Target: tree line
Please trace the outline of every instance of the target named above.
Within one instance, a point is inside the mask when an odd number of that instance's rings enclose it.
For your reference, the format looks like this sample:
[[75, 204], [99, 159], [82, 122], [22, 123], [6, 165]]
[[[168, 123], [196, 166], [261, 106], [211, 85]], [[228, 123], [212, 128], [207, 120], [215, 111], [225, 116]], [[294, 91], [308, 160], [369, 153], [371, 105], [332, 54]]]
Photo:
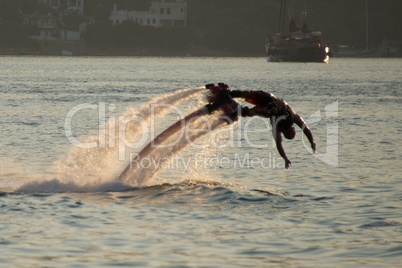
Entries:
[[[91, 18], [92, 22], [88, 27], [83, 40], [89, 47], [94, 46], [107, 48], [144, 47], [151, 49], [167, 49], [173, 51], [178, 51], [200, 49], [207, 49], [219, 51], [235, 55], [264, 55], [264, 43], [267, 36], [278, 31], [280, 0], [187, 0], [187, 27], [177, 28], [156, 28], [138, 25], [133, 22], [128, 22], [113, 26], [109, 17], [115, 3], [119, 9], [138, 10], [148, 10], [152, 0], [85, 0], [85, 11], [84, 15], [72, 14], [64, 19], [64, 23], [59, 27], [66, 29], [76, 29], [80, 23]], [[365, 0], [302, 0], [289, 5], [296, 19], [300, 22], [300, 15], [302, 11], [307, 12], [307, 22], [312, 30], [318, 30], [322, 32], [324, 38], [332, 44], [364, 44], [366, 36], [366, 25]], [[0, 47], [32, 46], [35, 42], [29, 38], [39, 29], [23, 24], [23, 14], [33, 14], [37, 8], [36, 1], [30, 0], [0, 0]], [[384, 39], [401, 40], [400, 29], [402, 22], [402, 0], [368, 0], [369, 6], [369, 40], [371, 45], [376, 46]]]

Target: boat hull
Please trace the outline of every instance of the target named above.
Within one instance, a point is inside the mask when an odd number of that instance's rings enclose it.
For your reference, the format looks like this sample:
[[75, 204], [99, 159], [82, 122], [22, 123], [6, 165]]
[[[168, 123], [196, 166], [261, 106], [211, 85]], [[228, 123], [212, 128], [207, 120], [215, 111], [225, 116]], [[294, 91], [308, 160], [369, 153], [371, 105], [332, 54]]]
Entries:
[[268, 48], [267, 51], [268, 61], [275, 62], [328, 62], [329, 57], [328, 56], [326, 47], [302, 47], [300, 48]]

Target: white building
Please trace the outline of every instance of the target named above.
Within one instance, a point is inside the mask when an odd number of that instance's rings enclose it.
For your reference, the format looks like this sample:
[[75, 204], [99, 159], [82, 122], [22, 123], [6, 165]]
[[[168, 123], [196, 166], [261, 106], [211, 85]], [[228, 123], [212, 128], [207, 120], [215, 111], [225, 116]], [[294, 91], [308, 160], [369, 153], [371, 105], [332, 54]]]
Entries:
[[64, 12], [75, 11], [77, 11], [81, 14], [85, 13], [84, 12], [84, 0], [37, 0], [38, 4], [42, 3], [48, 5], [49, 7], [54, 8], [60, 10], [63, 8], [65, 8]]
[[137, 23], [142, 26], [165, 27], [183, 27], [187, 26], [187, 4], [185, 0], [161, 0], [159, 1], [152, 1], [151, 6], [148, 11], [137, 11], [117, 10], [117, 5], [114, 5], [114, 9], [111, 14], [110, 19], [113, 23], [115, 25], [119, 24], [125, 21], [132, 21]]
[[24, 16], [24, 24], [29, 25], [33, 25], [37, 26], [39, 30], [39, 34], [33, 37], [34, 39], [43, 40], [56, 40], [58, 31], [57, 27], [57, 23], [59, 15], [56, 10], [45, 10], [43, 11], [38, 11], [30, 15]]
[[39, 10], [32, 14], [24, 16], [24, 24], [29, 25], [36, 25], [39, 29], [39, 33], [37, 36], [33, 36], [34, 39], [41, 40], [80, 40], [81, 36], [81, 31], [67, 31], [65, 30], [61, 31], [58, 26], [61, 19], [63, 12], [65, 14], [71, 11], [76, 11], [80, 14], [84, 14], [84, 0], [37, 0]]

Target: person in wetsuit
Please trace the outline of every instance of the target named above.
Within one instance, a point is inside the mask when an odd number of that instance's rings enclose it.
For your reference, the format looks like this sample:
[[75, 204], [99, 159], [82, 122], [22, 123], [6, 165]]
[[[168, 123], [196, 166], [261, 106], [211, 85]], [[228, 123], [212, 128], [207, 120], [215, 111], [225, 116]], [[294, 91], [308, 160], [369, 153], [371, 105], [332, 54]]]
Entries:
[[277, 98], [271, 93], [260, 91], [248, 91], [232, 90], [229, 95], [233, 98], [241, 98], [250, 103], [254, 104], [256, 106], [249, 110], [248, 114], [242, 112], [242, 116], [260, 116], [270, 118], [270, 124], [271, 122], [273, 136], [275, 140], [278, 152], [285, 161], [285, 168], [289, 168], [291, 162], [288, 158], [282, 145], [282, 135], [289, 140], [294, 139], [296, 132], [294, 125], [295, 124], [301, 128], [311, 144], [311, 148], [315, 154], [316, 150], [316, 145], [312, 133], [310, 129], [302, 117], [295, 112], [285, 100]]
[[[288, 169], [291, 163], [286, 154], [282, 144], [282, 133], [285, 138], [290, 140], [295, 138], [296, 133], [294, 125], [295, 124], [299, 126], [310, 142], [314, 154], [316, 150], [316, 145], [311, 131], [302, 117], [295, 112], [286, 101], [276, 98], [273, 94], [262, 91], [250, 91], [230, 90], [226, 84], [220, 83], [218, 85], [221, 89], [216, 90], [219, 94], [212, 94], [213, 97], [208, 99], [210, 103], [205, 106], [209, 113], [221, 109], [227, 104], [233, 104], [231, 105], [237, 109], [228, 117], [236, 119], [239, 114], [244, 117], [259, 116], [269, 118], [271, 123], [273, 136], [275, 140], [277, 149], [279, 153], [285, 162], [285, 168]], [[233, 100], [233, 98], [241, 98], [250, 103], [256, 105], [252, 108], [242, 107]], [[211, 84], [206, 86], [212, 92], [214, 92], [210, 89], [217, 86]], [[224, 108], [223, 110], [228, 115]]]

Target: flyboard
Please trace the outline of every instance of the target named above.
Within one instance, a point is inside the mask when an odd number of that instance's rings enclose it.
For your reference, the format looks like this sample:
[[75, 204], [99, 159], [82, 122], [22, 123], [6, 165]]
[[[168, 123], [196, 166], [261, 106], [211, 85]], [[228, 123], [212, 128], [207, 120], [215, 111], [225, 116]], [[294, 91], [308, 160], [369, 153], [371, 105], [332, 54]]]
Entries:
[[134, 179], [137, 185], [142, 185], [148, 177], [140, 170], [138, 170], [142, 168], [136, 163], [141, 163], [141, 160], [148, 156], [155, 150], [162, 145], [164, 141], [168, 139], [179, 131], [184, 127], [190, 122], [194, 120], [198, 117], [208, 114], [208, 110], [203, 108], [194, 112], [182, 119], [178, 121], [162, 132], [158, 136], [139, 152], [137, 156], [132, 160], [120, 175], [118, 179], [120, 181], [131, 185]]
[[[225, 116], [219, 116], [212, 125], [210, 129], [211, 131], [221, 126], [226, 125], [236, 120], [237, 113], [236, 113], [238, 105], [229, 95], [229, 89], [227, 85], [221, 83], [217, 86], [210, 84], [206, 85], [206, 88], [210, 91], [207, 97], [209, 104], [198, 110], [188, 115], [175, 123], [161, 133], [145, 147], [137, 155], [128, 165], [123, 171], [118, 178], [118, 180], [124, 183], [135, 186], [142, 186], [147, 179], [152, 176], [153, 172], [149, 169], [141, 167], [138, 163], [143, 159], [150, 156], [155, 152], [155, 157], [160, 158], [162, 157], [157, 153], [157, 148], [162, 146], [164, 142], [170, 138], [179, 131], [195, 120], [199, 117], [210, 114], [217, 110], [223, 110]], [[186, 146], [186, 143], [179, 143], [175, 147], [173, 151], [178, 152]], [[192, 138], [196, 139], [208, 133], [206, 132], [201, 132]], [[167, 149], [162, 154], [166, 154]]]

